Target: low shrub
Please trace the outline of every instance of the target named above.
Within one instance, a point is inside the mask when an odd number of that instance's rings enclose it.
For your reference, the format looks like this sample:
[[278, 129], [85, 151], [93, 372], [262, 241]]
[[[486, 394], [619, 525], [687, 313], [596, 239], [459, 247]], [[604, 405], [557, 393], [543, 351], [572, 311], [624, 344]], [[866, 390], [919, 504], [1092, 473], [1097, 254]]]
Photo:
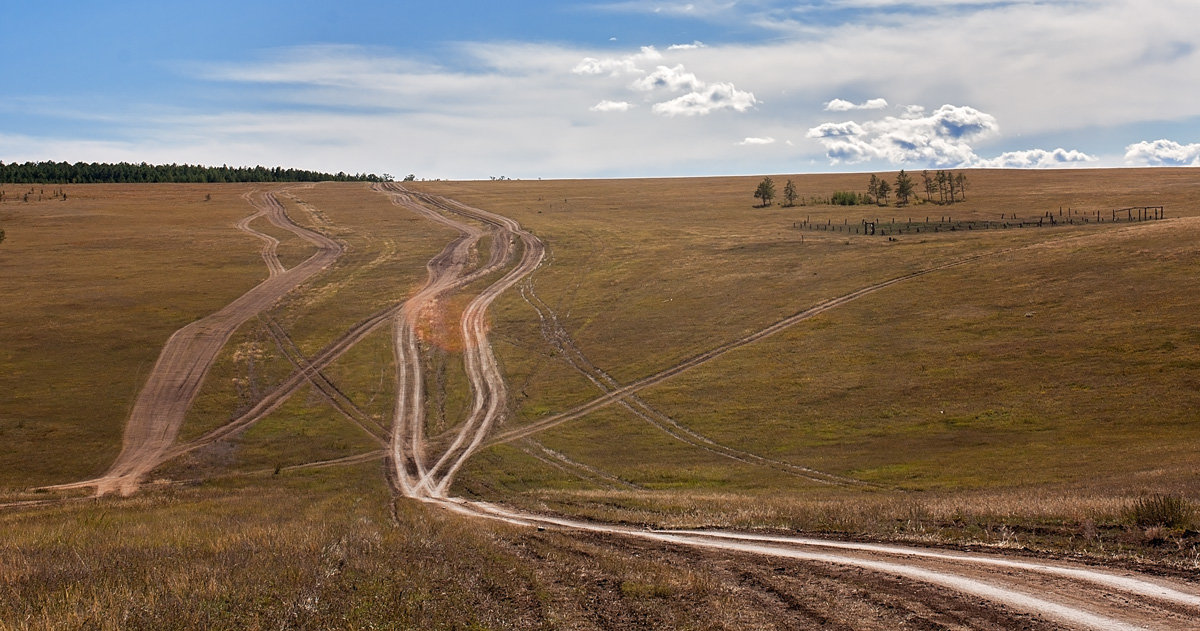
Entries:
[[1193, 510], [1189, 501], [1180, 496], [1163, 494], [1156, 494], [1141, 498], [1134, 502], [1129, 511], [1132, 521], [1139, 527], [1148, 528], [1157, 526], [1177, 528], [1186, 527], [1190, 522]]

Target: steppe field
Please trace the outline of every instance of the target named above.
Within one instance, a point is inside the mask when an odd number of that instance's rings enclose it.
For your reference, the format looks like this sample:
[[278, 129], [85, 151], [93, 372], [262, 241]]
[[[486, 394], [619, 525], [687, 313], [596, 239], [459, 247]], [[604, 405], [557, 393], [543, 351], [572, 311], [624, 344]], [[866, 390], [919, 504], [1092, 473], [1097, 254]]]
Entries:
[[[279, 184], [2, 185], [0, 261], [0, 629], [1200, 629], [1200, 172], [1186, 169], [969, 171], [965, 201], [830, 206], [833, 192], [865, 190], [869, 174], [773, 175], [778, 198], [763, 209], [752, 195], [762, 176], [693, 179]], [[786, 181], [796, 184], [797, 206], [778, 204]]]

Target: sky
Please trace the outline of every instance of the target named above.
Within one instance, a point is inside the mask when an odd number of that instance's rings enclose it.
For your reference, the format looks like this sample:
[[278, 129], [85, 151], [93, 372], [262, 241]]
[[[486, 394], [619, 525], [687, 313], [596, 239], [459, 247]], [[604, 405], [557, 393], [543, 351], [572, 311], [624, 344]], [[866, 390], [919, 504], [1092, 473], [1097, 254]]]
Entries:
[[0, 160], [175, 163], [278, 166], [435, 179], [651, 177], [989, 167], [1052, 168], [1200, 165], [1200, 3], [1195, 0], [779, 0], [432, 2], [369, 0], [213, 0], [201, 3], [166, 0], [14, 0], [4, 4], [5, 33], [0, 39]]

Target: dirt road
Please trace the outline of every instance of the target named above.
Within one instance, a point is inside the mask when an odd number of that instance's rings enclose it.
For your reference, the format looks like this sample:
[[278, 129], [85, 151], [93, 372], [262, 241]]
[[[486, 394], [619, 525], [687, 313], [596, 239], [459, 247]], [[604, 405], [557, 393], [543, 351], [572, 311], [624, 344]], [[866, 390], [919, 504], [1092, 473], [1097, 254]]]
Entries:
[[[95, 487], [98, 496], [115, 491], [126, 495], [135, 491], [143, 476], [166, 459], [187, 413], [217, 355], [240, 325], [268, 308], [284, 295], [325, 268], [342, 254], [344, 248], [334, 240], [296, 225], [289, 218], [272, 192], [247, 194], [246, 198], [258, 211], [237, 223], [237, 228], [265, 241], [262, 254], [269, 271], [269, 277], [219, 311], [194, 322], [177, 331], [168, 339], [135, 402], [127, 422], [121, 452], [109, 470], [99, 478], [56, 488]], [[277, 227], [291, 232], [317, 247], [317, 252], [295, 267], [285, 270], [275, 253], [276, 239], [250, 228], [250, 222], [262, 217]]]
[[[540, 240], [510, 219], [439, 197], [410, 192], [395, 184], [380, 189], [391, 195], [395, 203], [458, 230], [462, 236], [427, 265], [429, 275], [426, 285], [407, 301], [396, 323], [396, 349], [398, 369], [398, 397], [393, 428], [393, 458], [395, 478], [405, 495], [443, 497], [454, 475], [481, 444], [500, 417], [507, 403], [507, 388], [487, 338], [487, 310], [496, 298], [534, 270], [544, 258], [544, 247]], [[426, 465], [421, 367], [416, 341], [421, 320], [434, 311], [445, 294], [499, 271], [509, 263], [516, 240], [521, 242], [521, 256], [513, 268], [482, 291], [468, 305], [462, 314], [460, 324], [465, 368], [472, 392], [471, 409], [450, 444], [432, 464]], [[491, 237], [491, 254], [487, 263], [467, 274], [471, 253], [485, 233]], [[452, 219], [450, 214], [468, 221]]]
[[[505, 507], [448, 497], [449, 488], [462, 465], [483, 445], [521, 438], [613, 403], [629, 402], [630, 409], [674, 430], [680, 439], [719, 452], [722, 447], [632, 401], [636, 392], [819, 314], [895, 284], [982, 258], [966, 258], [868, 286], [820, 304], [656, 374], [621, 387], [576, 349], [568, 354], [605, 394], [588, 404], [525, 427], [496, 434], [507, 406], [507, 387], [488, 340], [486, 312], [495, 299], [538, 268], [546, 251], [542, 242], [511, 219], [392, 184], [376, 187], [397, 205], [456, 230], [460, 234], [427, 264], [428, 281], [408, 302], [382, 310], [352, 328], [311, 359], [291, 352], [297, 371], [244, 416], [187, 445], [172, 447], [183, 417], [217, 353], [238, 325], [270, 306], [280, 296], [333, 261], [343, 251], [337, 243], [293, 225], [270, 193], [255, 198], [257, 213], [240, 224], [248, 232], [250, 221], [261, 216], [311, 241], [319, 251], [294, 269], [284, 270], [274, 254], [275, 242], [260, 234], [270, 278], [217, 313], [180, 330], [168, 342], [131, 415], [122, 454], [105, 477], [68, 486], [96, 486], [99, 493], [134, 491], [141, 477], [165, 459], [238, 431], [276, 408], [302, 384], [312, 382], [337, 406], [339, 390], [316, 374], [370, 332], [391, 321], [397, 362], [397, 403], [390, 434], [360, 418], [360, 427], [386, 443], [390, 476], [399, 494], [477, 519], [497, 520], [527, 527], [587, 534], [623, 545], [651, 545], [664, 550], [699, 550], [756, 565], [775, 558], [863, 572], [868, 590], [898, 583], [934, 608], [947, 599], [980, 603], [995, 614], [988, 624], [1012, 628], [1033, 615], [1040, 626], [1086, 629], [1200, 629], [1200, 585], [1193, 581], [1100, 569], [1063, 561], [898, 546], [725, 531], [651, 530], [528, 513]], [[425, 409], [420, 346], [423, 327], [447, 320], [450, 293], [487, 282], [456, 319], [462, 339], [465, 368], [472, 395], [470, 410], [439, 453], [432, 453], [424, 435]], [[797, 472], [833, 483], [855, 482], [795, 466]], [[727, 455], [778, 467], [754, 454], [726, 451]], [[574, 347], [566, 333], [550, 325], [565, 352]], [[353, 419], [360, 414], [343, 402], [339, 409]], [[477, 252], [486, 239], [490, 246], [486, 261]], [[378, 456], [374, 452], [346, 460], [355, 462]], [[547, 306], [541, 317], [554, 318]]]
[[[501, 419], [504, 384], [487, 342], [483, 313], [492, 300], [535, 269], [545, 250], [539, 241], [511, 221], [432, 196], [406, 194], [393, 190], [397, 202], [415, 209], [423, 203], [484, 224], [502, 247], [513, 234], [522, 239], [523, 258], [506, 274], [483, 290], [461, 316], [462, 333], [466, 346], [465, 359], [474, 397], [473, 408], [451, 445], [432, 466], [425, 466], [424, 444], [420, 440], [424, 404], [419, 383], [420, 362], [410, 335], [417, 314], [436, 307], [441, 293], [462, 285], [462, 256], [446, 258], [455, 264], [430, 265], [430, 281], [404, 311], [409, 314], [398, 328], [397, 354], [402, 358], [401, 391], [392, 452], [398, 489], [403, 495], [471, 516], [548, 529], [588, 532], [667, 545], [799, 560], [860, 569], [880, 576], [934, 586], [971, 598], [983, 599], [1000, 608], [1030, 614], [1059, 627], [1114, 630], [1192, 628], [1200, 625], [1200, 587], [1196, 583], [1094, 569], [1070, 563], [994, 555], [957, 553], [909, 547], [720, 531], [657, 531], [538, 515], [503, 507], [447, 497], [447, 490], [455, 473]], [[740, 347], [755, 342], [801, 321], [897, 283], [978, 260], [976, 255], [872, 285], [817, 305], [744, 338], [729, 343], [632, 384], [620, 388], [597, 368], [588, 368], [581, 352], [571, 354], [565, 332], [551, 331], [563, 349], [605, 394], [589, 404], [534, 425], [498, 434], [490, 442], [514, 440], [628, 398], [637, 391]], [[456, 221], [465, 249], [474, 245], [479, 237], [468, 225]], [[543, 321], [550, 316], [531, 300]], [[492, 265], [484, 266], [490, 274], [498, 263], [494, 252]]]

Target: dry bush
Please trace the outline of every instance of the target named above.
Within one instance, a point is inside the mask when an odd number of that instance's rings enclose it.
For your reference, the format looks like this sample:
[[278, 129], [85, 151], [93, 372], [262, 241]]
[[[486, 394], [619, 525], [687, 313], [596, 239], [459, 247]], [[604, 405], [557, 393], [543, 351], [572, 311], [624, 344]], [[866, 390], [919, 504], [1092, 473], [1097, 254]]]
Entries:
[[1137, 526], [1145, 528], [1159, 527], [1182, 528], [1186, 527], [1190, 524], [1193, 513], [1193, 508], [1188, 500], [1180, 496], [1167, 494], [1154, 494], [1136, 500], [1129, 509], [1129, 517]]

